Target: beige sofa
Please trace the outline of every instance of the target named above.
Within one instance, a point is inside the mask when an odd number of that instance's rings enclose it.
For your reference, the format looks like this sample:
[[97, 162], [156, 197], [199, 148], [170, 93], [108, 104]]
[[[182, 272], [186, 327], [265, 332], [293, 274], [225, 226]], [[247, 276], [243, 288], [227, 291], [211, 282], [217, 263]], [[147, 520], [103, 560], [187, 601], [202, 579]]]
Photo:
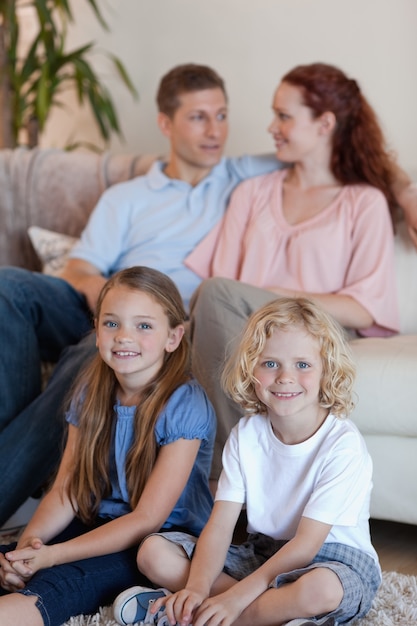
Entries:
[[[352, 345], [358, 365], [358, 378], [356, 388], [358, 399], [353, 418], [364, 435], [374, 462], [374, 488], [370, 512], [374, 518], [417, 524], [417, 253], [409, 242], [404, 225], [400, 225], [396, 237], [396, 260], [401, 318], [401, 336], [387, 339], [354, 339]], [[0, 152], [0, 265], [12, 264], [34, 269], [41, 269], [41, 263], [28, 236], [28, 227], [35, 226], [77, 237], [82, 229], [92, 208], [105, 188], [117, 182], [145, 172], [153, 160], [154, 156], [104, 155], [69, 153], [59, 150], [18, 150]], [[42, 232], [36, 244], [44, 262], [54, 263], [62, 251], [61, 243], [42, 238]]]

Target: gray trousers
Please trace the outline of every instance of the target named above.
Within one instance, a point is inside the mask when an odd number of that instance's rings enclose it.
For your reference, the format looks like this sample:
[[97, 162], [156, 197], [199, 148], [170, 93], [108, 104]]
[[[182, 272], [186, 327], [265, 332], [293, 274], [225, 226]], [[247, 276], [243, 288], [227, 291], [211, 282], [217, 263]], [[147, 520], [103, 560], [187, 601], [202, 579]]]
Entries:
[[190, 324], [193, 374], [205, 389], [217, 415], [217, 430], [212, 467], [211, 478], [217, 481], [222, 467], [221, 458], [223, 447], [232, 428], [243, 414], [242, 409], [225, 395], [220, 384], [220, 377], [225, 361], [231, 352], [250, 314], [268, 302], [277, 298], [275, 293], [237, 281], [216, 277], [204, 281], [196, 291], [191, 301]]

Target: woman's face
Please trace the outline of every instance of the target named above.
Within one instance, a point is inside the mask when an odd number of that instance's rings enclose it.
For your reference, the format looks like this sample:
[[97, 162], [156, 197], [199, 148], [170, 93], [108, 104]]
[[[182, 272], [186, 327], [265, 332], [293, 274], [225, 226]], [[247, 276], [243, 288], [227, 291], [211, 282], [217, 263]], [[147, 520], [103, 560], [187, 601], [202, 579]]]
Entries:
[[312, 110], [303, 103], [301, 89], [283, 81], [278, 87], [274, 95], [273, 106], [274, 118], [268, 129], [275, 142], [277, 156], [281, 161], [295, 163], [316, 155], [322, 149], [323, 139], [328, 143], [328, 133], [323, 134], [323, 116], [314, 118]]

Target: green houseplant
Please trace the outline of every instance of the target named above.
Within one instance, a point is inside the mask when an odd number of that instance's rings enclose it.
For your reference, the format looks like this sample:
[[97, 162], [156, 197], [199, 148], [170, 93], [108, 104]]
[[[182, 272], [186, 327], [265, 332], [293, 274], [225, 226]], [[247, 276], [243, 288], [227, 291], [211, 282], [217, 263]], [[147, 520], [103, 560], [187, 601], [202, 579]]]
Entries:
[[[80, 104], [87, 103], [90, 107], [103, 139], [107, 141], [112, 133], [121, 134], [115, 107], [108, 91], [95, 72], [89, 60], [89, 56], [95, 45], [92, 41], [72, 51], [66, 51], [67, 28], [73, 17], [69, 0], [26, 0], [25, 4], [10, 0], [0, 0], [0, 148], [16, 147], [21, 129], [26, 129], [28, 147], [37, 145], [39, 135], [42, 131], [51, 109], [56, 106], [63, 106], [63, 93], [70, 87], [75, 88]], [[21, 55], [21, 29], [19, 19], [19, 10], [22, 6], [31, 7], [36, 21], [37, 30], [25, 53]], [[131, 93], [136, 96], [136, 91], [121, 61], [113, 55], [109, 55], [112, 66]], [[103, 27], [108, 27], [95, 0], [86, 0]]]

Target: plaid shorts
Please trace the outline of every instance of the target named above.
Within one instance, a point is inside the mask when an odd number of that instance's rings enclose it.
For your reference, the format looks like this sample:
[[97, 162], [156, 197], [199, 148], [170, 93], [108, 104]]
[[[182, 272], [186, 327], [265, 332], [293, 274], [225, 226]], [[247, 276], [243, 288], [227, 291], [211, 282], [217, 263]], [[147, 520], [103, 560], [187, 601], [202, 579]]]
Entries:
[[[335, 543], [325, 543], [311, 563], [305, 567], [279, 575], [270, 583], [270, 587], [277, 588], [289, 582], [293, 582], [308, 571], [318, 567], [325, 567], [331, 569], [338, 577], [342, 585], [344, 593], [343, 598], [338, 608], [329, 614], [339, 623], [347, 623], [354, 619], [364, 617], [370, 609], [374, 598], [381, 582], [380, 568], [373, 558], [362, 551], [343, 544]], [[252, 573], [277, 552], [287, 542], [273, 539], [261, 533], [254, 533], [249, 535], [245, 543], [230, 546], [226, 558], [223, 571], [236, 580], [241, 580]], [[194, 536], [181, 532], [165, 532], [157, 534], [183, 548], [187, 555], [191, 560], [197, 540]]]

